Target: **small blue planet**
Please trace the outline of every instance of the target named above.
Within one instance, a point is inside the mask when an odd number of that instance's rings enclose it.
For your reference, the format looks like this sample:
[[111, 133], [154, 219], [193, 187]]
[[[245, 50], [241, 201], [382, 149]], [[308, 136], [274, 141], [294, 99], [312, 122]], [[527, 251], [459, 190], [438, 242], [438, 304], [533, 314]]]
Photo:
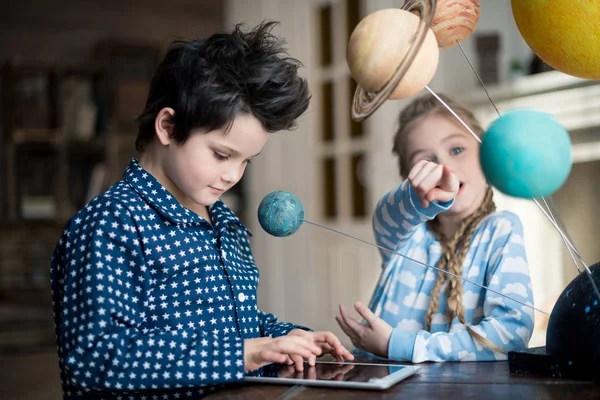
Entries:
[[258, 210], [258, 219], [261, 226], [267, 233], [277, 237], [285, 237], [291, 235], [297, 231], [302, 224], [304, 217], [304, 209], [300, 200], [292, 193], [285, 191], [274, 191], [265, 196], [259, 205]]
[[549, 114], [534, 110], [521, 109], [508, 112], [493, 122], [483, 136], [480, 152], [480, 159], [482, 168], [487, 181], [503, 193], [515, 197], [532, 199], [550, 195], [560, 188], [569, 176], [572, 166], [571, 140], [568, 131]]

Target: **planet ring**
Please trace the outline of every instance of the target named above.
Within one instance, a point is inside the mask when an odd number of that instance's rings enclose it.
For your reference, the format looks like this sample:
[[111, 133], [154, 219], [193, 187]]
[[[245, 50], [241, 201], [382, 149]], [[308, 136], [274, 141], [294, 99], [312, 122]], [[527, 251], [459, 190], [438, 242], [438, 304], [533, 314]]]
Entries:
[[427, 34], [433, 18], [436, 5], [436, 0], [406, 0], [401, 9], [416, 13], [420, 16], [420, 21], [412, 43], [407, 53], [393, 75], [379, 91], [375, 92], [367, 92], [361, 88], [360, 84], [357, 85], [352, 104], [352, 119], [358, 122], [363, 120], [368, 117], [379, 108], [392, 92], [406, 73], [419, 51]]

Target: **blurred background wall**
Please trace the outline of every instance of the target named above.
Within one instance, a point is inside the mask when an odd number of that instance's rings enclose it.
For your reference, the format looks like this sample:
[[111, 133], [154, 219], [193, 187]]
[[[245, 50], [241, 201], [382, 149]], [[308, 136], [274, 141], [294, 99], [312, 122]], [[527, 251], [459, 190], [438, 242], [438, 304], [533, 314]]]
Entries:
[[[290, 190], [303, 201], [307, 219], [373, 242], [370, 218], [377, 199], [400, 183], [391, 145], [397, 114], [407, 101], [388, 102], [360, 125], [350, 119], [350, 106], [355, 87], [345, 63], [346, 42], [356, 23], [371, 11], [403, 4], [402, 0], [177, 0], [171, 1], [45, 1], [5, 1], [0, 12], [0, 59], [3, 65], [1, 130], [0, 229], [0, 389], [8, 399], [60, 399], [59, 381], [52, 329], [48, 272], [51, 252], [67, 219], [93, 196], [120, 178], [129, 158], [135, 156], [133, 144], [136, 132], [132, 119], [142, 109], [152, 71], [172, 39], [206, 36], [244, 21], [249, 27], [269, 18], [282, 22], [276, 31], [287, 39], [290, 54], [304, 63], [302, 73], [309, 81], [314, 98], [296, 131], [275, 133], [238, 186], [224, 197], [253, 232], [253, 248], [260, 271], [259, 306], [283, 319], [336, 333], [349, 345], [334, 320], [339, 303], [368, 302], [381, 268], [377, 249], [308, 224], [288, 238], [273, 238], [262, 231], [256, 219], [256, 209], [263, 196], [274, 190]], [[599, 163], [600, 87], [596, 83], [573, 78], [553, 70], [536, 58], [521, 38], [513, 19], [509, 0], [481, 0], [481, 18], [475, 33], [461, 44], [501, 111], [518, 106], [529, 106], [552, 113], [569, 129], [574, 145], [574, 167], [566, 185], [551, 198], [574, 242], [589, 265], [600, 259], [594, 222]], [[497, 207], [515, 211], [523, 220], [537, 307], [550, 312], [556, 297], [577, 272], [555, 230], [533, 203], [496, 194]], [[473, 107], [485, 127], [496, 115], [459, 47], [441, 49], [439, 68], [430, 88], [455, 96]], [[540, 314], [531, 346], [545, 344], [545, 318]]]

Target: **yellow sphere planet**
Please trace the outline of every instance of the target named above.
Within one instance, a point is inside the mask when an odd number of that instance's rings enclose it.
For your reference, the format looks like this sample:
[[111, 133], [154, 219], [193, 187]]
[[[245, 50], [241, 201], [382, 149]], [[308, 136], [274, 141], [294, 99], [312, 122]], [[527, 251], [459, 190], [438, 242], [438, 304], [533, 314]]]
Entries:
[[[354, 80], [367, 92], [376, 92], [383, 88], [392, 77], [409, 50], [420, 21], [419, 17], [408, 11], [400, 9], [383, 9], [368, 15], [356, 26], [349, 40], [347, 50], [347, 61], [350, 72]], [[435, 74], [439, 60], [439, 48], [434, 34], [429, 28], [421, 47], [406, 73], [388, 98], [397, 99], [408, 97], [421, 91], [431, 80]]]
[[531, 49], [547, 64], [564, 73], [586, 79], [600, 79], [600, 1], [596, 0], [511, 0], [512, 10], [515, 21], [522, 36]]

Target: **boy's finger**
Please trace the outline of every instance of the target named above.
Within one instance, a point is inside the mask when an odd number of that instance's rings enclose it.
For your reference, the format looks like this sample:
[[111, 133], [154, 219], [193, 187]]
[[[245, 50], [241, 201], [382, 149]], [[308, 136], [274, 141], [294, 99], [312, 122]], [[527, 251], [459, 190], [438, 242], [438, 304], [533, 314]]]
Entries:
[[313, 338], [312, 333], [304, 330], [302, 329], [296, 329], [289, 333], [289, 335], [293, 336], [297, 336], [305, 338], [309, 340], [312, 340]]
[[316, 341], [318, 342], [322, 342], [322, 349], [324, 345], [326, 345], [331, 348], [337, 353], [341, 354], [343, 352], [344, 348], [339, 339], [331, 332], [317, 332], [313, 334]]
[[[272, 350], [284, 354], [288, 355], [295, 361], [293, 356], [296, 355], [302, 356], [304, 358], [308, 358], [313, 352], [312, 346], [308, 345], [304, 342], [300, 340], [292, 340], [295, 339], [301, 339], [296, 337], [281, 337], [289, 340], [281, 340], [274, 343]], [[318, 352], [320, 353], [320, 347]]]
[[286, 361], [288, 356], [280, 352], [273, 350], [265, 349], [260, 351], [258, 355], [259, 360], [260, 364], [270, 363], [268, 362], [282, 364]]
[[344, 352], [340, 355], [336, 355], [337, 362], [338, 361], [342, 362], [345, 360], [350, 360], [350, 361], [354, 360], [355, 357], [354, 356], [350, 351], [345, 348], [344, 347]]
[[319, 344], [323, 352], [323, 354], [334, 354], [335, 352], [334, 348], [332, 346], [325, 342], [324, 342], [319, 343]]
[[301, 336], [294, 335], [292, 336], [283, 336], [279, 338], [283, 341], [287, 341], [289, 340], [294, 342], [308, 350], [312, 353], [317, 354], [321, 354], [322, 350], [310, 337], [308, 338]]
[[304, 369], [304, 359], [301, 357], [296, 355], [292, 355], [294, 356], [291, 356], [292, 360], [294, 363], [294, 367], [296, 371], [303, 371]]

